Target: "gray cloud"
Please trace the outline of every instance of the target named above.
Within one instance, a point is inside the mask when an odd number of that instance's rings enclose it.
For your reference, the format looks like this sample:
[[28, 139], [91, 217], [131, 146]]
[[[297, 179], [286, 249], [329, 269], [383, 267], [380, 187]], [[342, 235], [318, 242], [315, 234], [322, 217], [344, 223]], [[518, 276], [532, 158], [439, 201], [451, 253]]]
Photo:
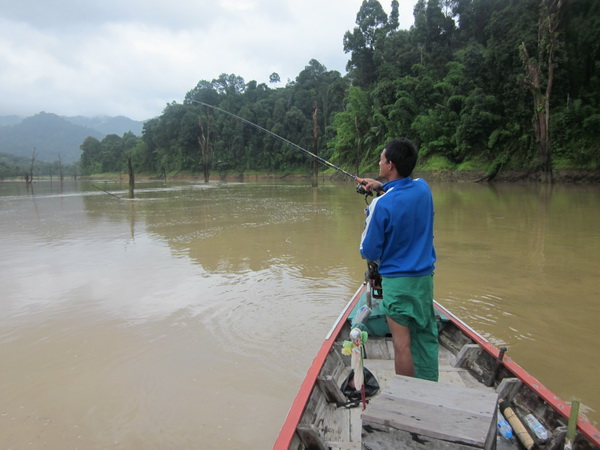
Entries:
[[[354, 27], [361, 0], [217, 0], [203, 0], [182, 4], [161, 0], [109, 0], [101, 2], [22, 0], [18, 2], [0, 0], [0, 85], [0, 115], [30, 115], [42, 111], [68, 115], [124, 115], [141, 120], [159, 115], [168, 102], [179, 101], [201, 80], [211, 80], [223, 73], [234, 73], [249, 81], [267, 82], [272, 71], [279, 73], [283, 82], [295, 78], [313, 57], [330, 70], [337, 70], [344, 74], [348, 56], [343, 53], [343, 34]], [[404, 27], [411, 25], [413, 0], [404, 0], [401, 5], [411, 19]]]
[[152, 24], [173, 28], [197, 26], [207, 24], [217, 16], [222, 9], [221, 2], [207, 1], [196, 1], [180, 6], [176, 3], [159, 0], [107, 0], [100, 2], [83, 2], [79, 0], [50, 0], [42, 2], [38, 0], [21, 0], [17, 1], [3, 1], [1, 15], [8, 20], [24, 23], [41, 30], [53, 30], [59, 32], [67, 32], [71, 30], [79, 30], [107, 23], [124, 22], [134, 22]]

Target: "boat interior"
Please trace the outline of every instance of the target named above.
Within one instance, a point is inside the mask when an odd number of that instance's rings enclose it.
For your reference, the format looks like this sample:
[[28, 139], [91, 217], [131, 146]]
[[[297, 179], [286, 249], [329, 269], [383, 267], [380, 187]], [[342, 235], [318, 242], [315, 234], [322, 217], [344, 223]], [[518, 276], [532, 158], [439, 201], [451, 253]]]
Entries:
[[[567, 420], [516, 375], [502, 361], [505, 352], [495, 353], [473, 340], [474, 330], [465, 333], [464, 324], [458, 326], [445, 309], [436, 304], [439, 335], [439, 382], [433, 382], [395, 375], [392, 339], [386, 330], [385, 319], [374, 307], [365, 327], [369, 335], [364, 345], [364, 367], [373, 374], [379, 385], [377, 394], [351, 404], [340, 388], [351, 372], [350, 357], [342, 354], [343, 342], [348, 340], [357, 311], [370, 299], [364, 293], [337, 335], [321, 369], [294, 437], [292, 448], [331, 449], [447, 448], [468, 449], [478, 448], [501, 449], [534, 448], [563, 449], [567, 430]], [[532, 432], [513, 427], [512, 437], [508, 438], [498, 431], [497, 423], [503, 419], [500, 404], [511, 406], [504, 413], [510, 412], [521, 419], [531, 413], [549, 433], [546, 439], [540, 439]], [[578, 433], [572, 448], [598, 448]]]

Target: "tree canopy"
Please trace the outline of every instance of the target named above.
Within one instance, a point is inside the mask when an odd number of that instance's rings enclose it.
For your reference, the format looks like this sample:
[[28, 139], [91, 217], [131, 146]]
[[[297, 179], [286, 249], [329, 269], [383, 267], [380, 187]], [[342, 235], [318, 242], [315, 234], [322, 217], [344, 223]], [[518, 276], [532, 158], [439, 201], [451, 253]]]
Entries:
[[[306, 149], [312, 149], [315, 130], [313, 126], [314, 104], [317, 108], [318, 155], [356, 173], [375, 169], [379, 152], [387, 140], [406, 135], [418, 145], [422, 162], [441, 160], [448, 167], [460, 168], [475, 164], [495, 168], [505, 165], [534, 170], [541, 168], [538, 147], [539, 136], [531, 122], [545, 100], [548, 105], [548, 136], [552, 153], [551, 165], [556, 168], [598, 168], [600, 163], [600, 3], [595, 0], [525, 0], [418, 0], [414, 9], [414, 25], [408, 30], [398, 29], [398, 0], [392, 0], [389, 16], [377, 0], [364, 0], [357, 14], [355, 27], [339, 38], [348, 57], [347, 76], [327, 69], [321, 62], [311, 59], [297, 77], [281, 87], [274, 87], [282, 81], [276, 72], [269, 75], [269, 85], [248, 81], [236, 74], [222, 74], [210, 81], [202, 80], [187, 92], [182, 103], [167, 104], [161, 115], [145, 123], [142, 138], [108, 136], [100, 142], [90, 137], [82, 144], [81, 171], [85, 173], [123, 169], [130, 155], [136, 170], [160, 174], [182, 171], [202, 172], [207, 169], [223, 173], [229, 172], [310, 170], [310, 156], [232, 117], [198, 103], [208, 103], [235, 114]], [[527, 84], [532, 63], [540, 64], [538, 74], [544, 87], [551, 81], [552, 91], [545, 90], [546, 97], [535, 100]], [[540, 32], [550, 19], [557, 25], [552, 35]], [[544, 58], [552, 44], [552, 59]], [[523, 48], [530, 50], [524, 59]]]

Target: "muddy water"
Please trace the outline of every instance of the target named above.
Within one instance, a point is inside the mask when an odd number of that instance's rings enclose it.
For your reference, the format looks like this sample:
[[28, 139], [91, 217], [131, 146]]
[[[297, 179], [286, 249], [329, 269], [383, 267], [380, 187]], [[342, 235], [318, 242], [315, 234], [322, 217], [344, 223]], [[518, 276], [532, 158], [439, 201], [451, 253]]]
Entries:
[[[138, 185], [135, 200], [117, 199], [97, 187], [127, 198], [126, 186], [36, 183], [30, 190], [23, 183], [0, 183], [0, 441], [5, 448], [125, 448], [270, 448], [316, 350], [351, 293], [358, 287], [365, 269], [357, 250], [365, 203], [349, 184], [327, 184], [315, 190], [304, 184], [175, 184]], [[432, 184], [436, 203], [437, 299], [494, 343], [509, 346], [508, 354], [566, 401], [581, 399], [588, 417], [598, 424], [600, 407], [597, 376], [600, 370], [598, 318], [600, 314], [599, 259], [600, 187], [558, 186], [546, 190], [533, 186], [485, 186], [466, 184]]]

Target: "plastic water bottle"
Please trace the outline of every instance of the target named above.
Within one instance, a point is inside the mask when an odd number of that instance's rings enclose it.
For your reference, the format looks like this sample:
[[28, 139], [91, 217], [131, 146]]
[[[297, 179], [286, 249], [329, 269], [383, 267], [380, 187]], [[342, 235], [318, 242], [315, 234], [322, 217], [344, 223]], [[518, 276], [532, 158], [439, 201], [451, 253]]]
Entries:
[[362, 305], [359, 309], [353, 321], [353, 326], [359, 326], [363, 328], [364, 328], [367, 321], [367, 320], [371, 314], [371, 309], [366, 305]]
[[549, 437], [549, 433], [539, 421], [530, 413], [525, 416], [524, 419], [529, 427], [541, 442], [547, 441]]
[[498, 430], [502, 436], [508, 439], [512, 439], [513, 435], [513, 431], [511, 426], [500, 412], [498, 412], [497, 423]]

